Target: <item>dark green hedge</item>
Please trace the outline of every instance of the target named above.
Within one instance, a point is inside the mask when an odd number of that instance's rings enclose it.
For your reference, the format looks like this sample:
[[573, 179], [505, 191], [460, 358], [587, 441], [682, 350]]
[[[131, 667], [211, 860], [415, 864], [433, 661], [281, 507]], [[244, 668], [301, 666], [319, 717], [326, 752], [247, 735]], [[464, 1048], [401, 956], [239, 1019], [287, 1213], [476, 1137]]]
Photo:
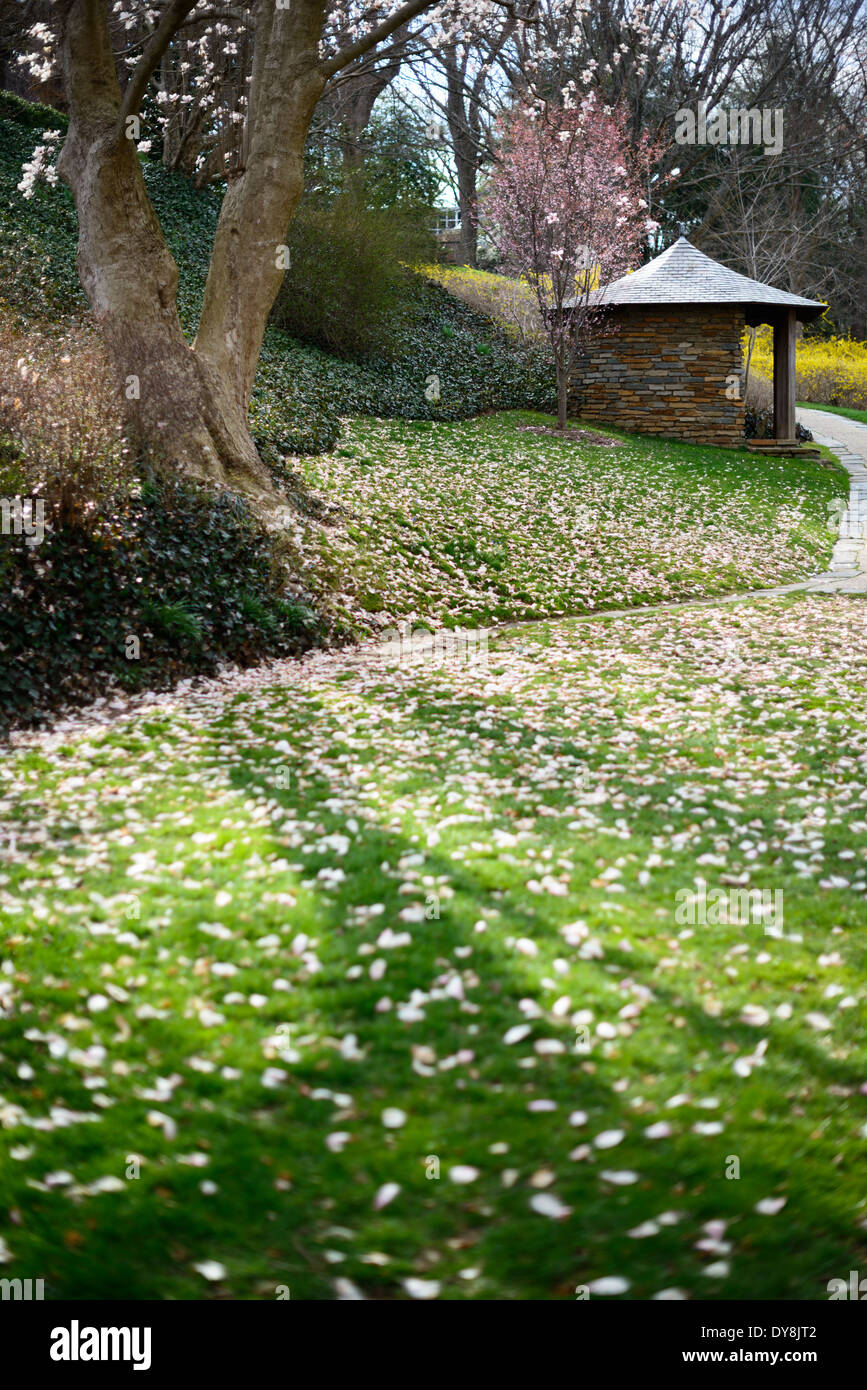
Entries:
[[[124, 690], [167, 687], [186, 674], [213, 672], [223, 661], [247, 665], [272, 655], [302, 652], [318, 639], [321, 627], [309, 603], [287, 591], [284, 571], [275, 561], [272, 543], [239, 497], [190, 483], [156, 480], [87, 527], [47, 528], [42, 543], [31, 547], [19, 536], [0, 536], [0, 727], [36, 721], [49, 708], [102, 695], [111, 681]], [[126, 655], [130, 637], [138, 638], [139, 658]]]

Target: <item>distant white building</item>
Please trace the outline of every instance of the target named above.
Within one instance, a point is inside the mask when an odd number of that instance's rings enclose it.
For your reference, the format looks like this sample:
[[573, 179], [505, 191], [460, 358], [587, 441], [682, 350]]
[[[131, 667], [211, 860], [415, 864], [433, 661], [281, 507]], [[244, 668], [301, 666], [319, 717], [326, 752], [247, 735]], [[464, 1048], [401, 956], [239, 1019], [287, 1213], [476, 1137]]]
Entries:
[[461, 223], [461, 214], [458, 208], [452, 207], [443, 209], [434, 209], [434, 216], [433, 231], [438, 236], [459, 230]]

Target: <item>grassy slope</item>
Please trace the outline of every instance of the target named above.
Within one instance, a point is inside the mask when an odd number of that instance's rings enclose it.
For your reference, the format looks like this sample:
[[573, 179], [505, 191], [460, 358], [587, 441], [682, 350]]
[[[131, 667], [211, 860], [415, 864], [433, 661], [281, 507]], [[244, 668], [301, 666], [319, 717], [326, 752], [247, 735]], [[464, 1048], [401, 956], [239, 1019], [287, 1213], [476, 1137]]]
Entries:
[[622, 435], [615, 448], [530, 433], [523, 427], [547, 422], [544, 417], [511, 413], [451, 424], [353, 420], [338, 452], [300, 461], [306, 483], [346, 508], [341, 523], [325, 532], [311, 526], [299, 534], [300, 560], [314, 583], [329, 582], [354, 622], [364, 625], [371, 611], [393, 618], [415, 614], [436, 622], [467, 624], [705, 595], [792, 581], [822, 571], [834, 540], [827, 521], [831, 498], [848, 493], [844, 475], [807, 461], [762, 459], [746, 453]]
[[[4, 1276], [45, 1277], [49, 1297], [253, 1298], [347, 1296], [404, 1297], [407, 1276], [435, 1282], [443, 1298], [575, 1298], [575, 1287], [609, 1275], [628, 1280], [628, 1297], [820, 1299], [867, 1256], [864, 1150], [865, 854], [865, 629], [860, 601], [815, 598], [580, 625], [562, 623], [496, 639], [486, 668], [390, 669], [364, 653], [320, 657], [291, 680], [260, 676], [224, 708], [207, 698], [145, 712], [118, 728], [19, 751], [0, 762], [0, 819], [19, 837], [0, 878], [6, 952], [0, 1091], [9, 1154], [0, 1161], [0, 1210], [17, 1210]], [[678, 926], [675, 895], [700, 876], [784, 892], [784, 938], [751, 926]], [[543, 1194], [568, 1209], [555, 1220], [530, 1205]], [[386, 1183], [399, 1189], [380, 1211], [374, 1200]], [[756, 1210], [767, 1198], [786, 1202], [778, 1215]]]

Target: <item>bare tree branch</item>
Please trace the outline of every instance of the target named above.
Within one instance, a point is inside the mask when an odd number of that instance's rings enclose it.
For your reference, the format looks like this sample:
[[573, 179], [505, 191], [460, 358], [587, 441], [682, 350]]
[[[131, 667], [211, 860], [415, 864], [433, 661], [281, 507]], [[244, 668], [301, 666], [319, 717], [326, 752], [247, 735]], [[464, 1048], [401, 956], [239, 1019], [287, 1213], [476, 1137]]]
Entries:
[[138, 64], [125, 87], [120, 115], [121, 123], [129, 116], [137, 113], [149, 82], [176, 32], [198, 0], [171, 0], [151, 38], [146, 45]]

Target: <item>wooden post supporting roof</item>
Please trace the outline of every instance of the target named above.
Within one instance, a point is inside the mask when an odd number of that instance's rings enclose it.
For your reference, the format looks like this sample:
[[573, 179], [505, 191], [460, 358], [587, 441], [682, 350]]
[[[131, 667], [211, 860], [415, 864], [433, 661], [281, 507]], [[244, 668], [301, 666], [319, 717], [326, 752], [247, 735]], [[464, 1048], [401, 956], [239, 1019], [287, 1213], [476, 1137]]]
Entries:
[[794, 441], [796, 430], [795, 412], [796, 334], [797, 319], [795, 309], [791, 308], [782, 311], [773, 323], [773, 388], [774, 410], [774, 437], [778, 440]]

